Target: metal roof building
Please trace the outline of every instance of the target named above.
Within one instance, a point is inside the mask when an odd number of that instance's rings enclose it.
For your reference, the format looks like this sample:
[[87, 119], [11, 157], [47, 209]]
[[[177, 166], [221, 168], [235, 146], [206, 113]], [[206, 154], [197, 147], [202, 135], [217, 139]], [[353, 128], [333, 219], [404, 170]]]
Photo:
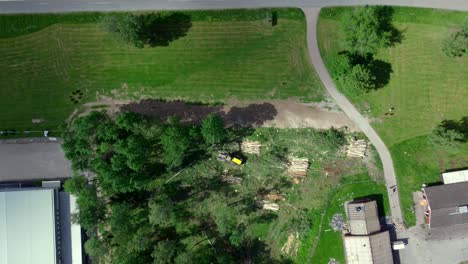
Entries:
[[56, 264], [59, 257], [59, 250], [57, 246], [58, 233], [57, 218], [58, 211], [56, 202], [57, 198], [57, 192], [53, 189], [31, 189], [27, 190], [18, 190], [4, 191], [0, 192], [0, 264]]
[[468, 182], [460, 182], [458, 183], [446, 184], [442, 185], [427, 187], [424, 188], [424, 192], [428, 202], [429, 216], [429, 227], [432, 228], [456, 225], [468, 224]]
[[352, 235], [348, 236], [344, 236], [344, 245], [346, 249], [346, 262], [349, 264], [393, 264], [393, 259], [392, 252], [390, 244], [390, 238], [389, 233], [390, 232], [386, 231], [367, 236], [356, 236]]
[[82, 252], [81, 229], [79, 225], [72, 224], [70, 220], [70, 213], [76, 210], [75, 199], [67, 193], [61, 192], [56, 188], [51, 188], [42, 186], [44, 188], [22, 188], [0, 189], [0, 264], [82, 264]]
[[346, 209], [349, 221], [349, 230], [352, 235], [367, 235], [381, 230], [378, 213], [376, 201], [354, 201], [347, 203]]

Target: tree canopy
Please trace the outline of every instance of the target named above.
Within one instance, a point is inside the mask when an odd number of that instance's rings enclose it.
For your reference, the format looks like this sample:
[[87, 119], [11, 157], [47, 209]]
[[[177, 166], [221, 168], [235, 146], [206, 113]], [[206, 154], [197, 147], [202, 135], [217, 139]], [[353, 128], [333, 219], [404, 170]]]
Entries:
[[458, 57], [463, 56], [467, 51], [468, 53], [468, 19], [466, 19], [462, 25], [460, 30], [452, 34], [442, 42], [442, 50], [447, 56], [452, 57]]
[[225, 140], [226, 136], [226, 132], [224, 129], [223, 124], [223, 120], [219, 117], [214, 114], [210, 114], [208, 118], [203, 121], [201, 128], [201, 132], [205, 141], [209, 144], [219, 144], [223, 142]]
[[[256, 203], [257, 196], [265, 191], [285, 189], [284, 177], [271, 177], [264, 183], [253, 177], [248, 184], [234, 186], [222, 179], [226, 173], [241, 179], [247, 180], [241, 169], [215, 159], [216, 154], [210, 146], [221, 143], [238, 147], [238, 135], [242, 128], [223, 128], [222, 121], [212, 114], [199, 125], [185, 125], [172, 119], [163, 124], [133, 113], [121, 113], [112, 118], [103, 112], [92, 112], [86, 116], [77, 118], [68, 127], [64, 137], [64, 150], [72, 162], [76, 175], [65, 183], [65, 190], [77, 196], [79, 212], [73, 219], [79, 222], [86, 231], [89, 238], [85, 245], [86, 250], [95, 262], [107, 263], [289, 263], [284, 259], [278, 259], [270, 254], [270, 248], [254, 234], [254, 225], [263, 217], [271, 222], [271, 216], [265, 216]], [[316, 137], [317, 145], [326, 145], [327, 149], [336, 149], [345, 141], [342, 132], [331, 130], [311, 133]], [[307, 213], [301, 212], [294, 218], [292, 231], [305, 234], [312, 226]], [[180, 177], [181, 168], [186, 169], [187, 163], [198, 168]], [[286, 150], [280, 148], [272, 153], [284, 157]]]
[[347, 44], [347, 49], [352, 52], [363, 56], [369, 54], [374, 54], [381, 48], [391, 45], [396, 31], [391, 24], [392, 14], [392, 9], [387, 7], [379, 6], [366, 6], [364, 7], [358, 7], [348, 14], [343, 21], [343, 26]]

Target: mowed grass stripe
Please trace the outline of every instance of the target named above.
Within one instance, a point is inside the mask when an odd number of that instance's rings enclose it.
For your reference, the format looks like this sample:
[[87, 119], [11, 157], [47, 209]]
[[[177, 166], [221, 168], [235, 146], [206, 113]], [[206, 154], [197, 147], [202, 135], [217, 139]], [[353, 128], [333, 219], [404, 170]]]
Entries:
[[[81, 103], [97, 100], [96, 95], [110, 95], [113, 90], [118, 96], [135, 98], [141, 96], [173, 98], [185, 98], [191, 100], [222, 101], [233, 97], [239, 99], [259, 99], [297, 97], [306, 100], [320, 100], [324, 92], [308, 60], [305, 45], [305, 22], [301, 10], [278, 11], [278, 25], [274, 27], [265, 25], [265, 20], [207, 22], [195, 20], [186, 35], [172, 42], [166, 47], [159, 47], [138, 49], [115, 40], [95, 23], [57, 23], [30, 34], [0, 39], [0, 84], [2, 97], [0, 101], [0, 130], [9, 127], [21, 129], [58, 127], [77, 106], [68, 99], [72, 91], [81, 90], [84, 94]], [[34, 125], [30, 122], [34, 117], [47, 120], [44, 124]], [[129, 86], [125, 91], [120, 87]]]

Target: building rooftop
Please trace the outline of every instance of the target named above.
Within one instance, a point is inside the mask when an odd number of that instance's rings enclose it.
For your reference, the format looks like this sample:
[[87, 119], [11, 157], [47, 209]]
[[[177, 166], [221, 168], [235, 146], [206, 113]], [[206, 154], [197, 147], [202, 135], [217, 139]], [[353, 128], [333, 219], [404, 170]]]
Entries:
[[464, 182], [468, 181], [468, 169], [464, 170], [463, 170], [448, 172], [442, 173], [442, 181], [445, 183], [443, 184], [448, 184], [455, 183]]
[[354, 235], [344, 237], [344, 243], [346, 254], [346, 263], [351, 264], [393, 264], [393, 258], [391, 249], [389, 232], [386, 231], [367, 236], [352, 236]]
[[10, 264], [14, 263], [29, 264], [52, 264], [57, 263], [56, 234], [56, 194], [54, 189], [29, 189], [27, 190], [14, 190], [0, 191], [0, 264]]
[[468, 182], [459, 182], [461, 183], [455, 183], [428, 187], [424, 188], [431, 211], [430, 226], [432, 228], [439, 227], [462, 224], [468, 224]]
[[350, 233], [353, 235], [367, 235], [381, 230], [378, 213], [377, 205], [376, 201], [354, 201], [348, 203], [346, 207], [348, 216]]

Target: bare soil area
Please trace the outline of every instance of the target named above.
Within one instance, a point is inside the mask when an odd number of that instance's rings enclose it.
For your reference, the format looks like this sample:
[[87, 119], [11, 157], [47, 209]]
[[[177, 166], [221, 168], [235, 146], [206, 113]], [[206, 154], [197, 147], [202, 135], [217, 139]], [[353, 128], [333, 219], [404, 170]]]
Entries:
[[223, 105], [210, 105], [198, 103], [193, 103], [181, 101], [166, 101], [147, 99], [138, 101], [116, 100], [106, 97], [101, 100], [94, 102], [84, 104], [85, 110], [81, 111], [81, 115], [97, 109], [105, 109], [112, 115], [123, 111], [136, 112], [159, 119], [164, 122], [171, 116], [178, 118], [181, 122], [186, 124], [197, 123], [206, 118], [209, 114], [214, 113], [222, 117], [227, 126], [234, 126], [234, 125], [247, 127], [251, 126], [255, 127], [262, 126], [267, 127], [290, 128], [306, 128], [327, 129], [332, 127], [339, 128], [346, 128], [352, 131], [358, 130], [351, 120], [332, 103], [327, 102], [307, 104], [298, 102], [294, 100], [243, 101], [230, 101]]

